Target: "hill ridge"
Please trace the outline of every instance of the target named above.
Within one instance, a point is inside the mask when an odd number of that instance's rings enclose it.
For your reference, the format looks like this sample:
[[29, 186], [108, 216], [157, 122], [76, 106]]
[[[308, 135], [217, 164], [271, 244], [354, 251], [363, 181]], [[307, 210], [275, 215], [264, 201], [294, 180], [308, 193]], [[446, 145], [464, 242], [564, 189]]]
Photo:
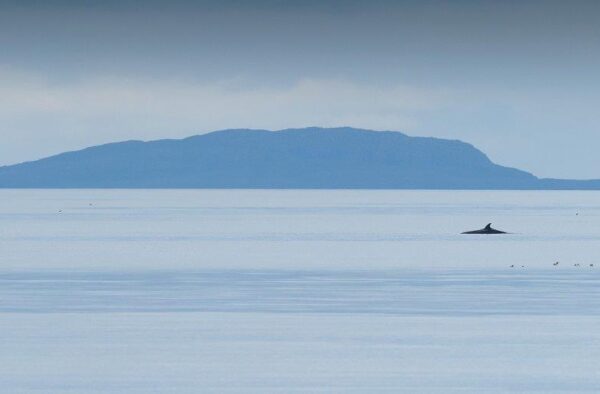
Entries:
[[0, 167], [0, 188], [226, 188], [409, 189], [600, 189], [600, 181], [575, 181], [551, 179], [539, 179], [529, 172], [493, 163], [487, 155], [472, 145], [463, 141], [426, 137], [414, 137], [395, 131], [377, 131], [348, 127], [325, 128], [309, 127], [274, 131], [258, 129], [226, 129], [179, 139], [164, 139], [148, 141], [132, 140], [104, 144], [62, 153], [41, 159], [8, 166]]

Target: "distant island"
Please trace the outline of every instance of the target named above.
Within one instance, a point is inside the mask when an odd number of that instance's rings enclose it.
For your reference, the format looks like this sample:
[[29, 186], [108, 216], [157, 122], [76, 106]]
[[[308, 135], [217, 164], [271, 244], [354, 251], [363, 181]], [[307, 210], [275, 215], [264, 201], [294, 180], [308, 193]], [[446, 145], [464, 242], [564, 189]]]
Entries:
[[579, 181], [575, 180], [541, 179], [527, 172], [495, 164], [483, 153], [471, 145], [461, 141], [432, 138], [411, 137], [399, 132], [366, 130], [351, 128], [313, 128], [273, 131], [240, 129], [219, 131], [178, 140], [132, 141], [112, 143], [60, 154], [35, 161], [0, 167], [0, 188], [248, 188], [351, 189], [552, 189], [560, 190], [575, 189], [583, 190], [600, 189], [600, 180]]

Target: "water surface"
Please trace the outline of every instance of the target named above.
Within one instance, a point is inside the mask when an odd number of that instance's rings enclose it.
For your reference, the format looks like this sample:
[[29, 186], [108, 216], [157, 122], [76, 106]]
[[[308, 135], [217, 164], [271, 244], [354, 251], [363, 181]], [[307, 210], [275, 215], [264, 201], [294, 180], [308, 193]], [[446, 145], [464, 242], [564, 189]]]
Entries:
[[[118, 190], [0, 190], [0, 392], [14, 393], [283, 392], [597, 392], [600, 388], [597, 366], [600, 361], [600, 192], [398, 191]], [[489, 222], [511, 234], [499, 236], [465, 236], [462, 231], [480, 228]]]

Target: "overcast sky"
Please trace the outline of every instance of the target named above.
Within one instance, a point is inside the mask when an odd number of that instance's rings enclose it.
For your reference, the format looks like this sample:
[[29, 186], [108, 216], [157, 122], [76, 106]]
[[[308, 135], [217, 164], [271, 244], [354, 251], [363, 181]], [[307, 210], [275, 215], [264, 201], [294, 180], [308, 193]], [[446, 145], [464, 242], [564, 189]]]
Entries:
[[243, 1], [0, 1], [0, 165], [34, 159], [60, 152], [117, 140], [177, 138], [224, 128], [259, 128], [276, 129], [307, 126], [351, 126], [383, 130], [397, 130], [412, 135], [459, 139], [472, 143], [500, 164], [518, 167], [544, 177], [600, 178], [600, 1], [426, 1], [279, 1], [275, 0]]

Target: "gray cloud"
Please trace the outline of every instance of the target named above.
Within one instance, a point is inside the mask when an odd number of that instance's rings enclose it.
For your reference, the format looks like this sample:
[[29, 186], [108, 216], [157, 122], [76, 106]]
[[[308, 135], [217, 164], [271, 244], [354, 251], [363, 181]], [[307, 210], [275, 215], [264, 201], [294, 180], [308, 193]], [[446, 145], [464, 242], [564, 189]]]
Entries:
[[0, 162], [5, 164], [115, 139], [177, 137], [226, 127], [254, 127], [281, 128], [308, 125], [349, 125], [380, 129], [396, 129], [412, 134], [464, 139], [480, 147], [499, 163], [518, 166], [544, 176], [600, 177], [600, 161], [597, 157], [600, 92], [600, 29], [597, 23], [600, 7], [597, 2], [521, 1], [315, 1], [293, 2], [266, 0], [254, 2], [239, 1], [161, 2], [114, 1], [85, 3], [68, 1], [0, 3], [0, 113], [2, 117]]

